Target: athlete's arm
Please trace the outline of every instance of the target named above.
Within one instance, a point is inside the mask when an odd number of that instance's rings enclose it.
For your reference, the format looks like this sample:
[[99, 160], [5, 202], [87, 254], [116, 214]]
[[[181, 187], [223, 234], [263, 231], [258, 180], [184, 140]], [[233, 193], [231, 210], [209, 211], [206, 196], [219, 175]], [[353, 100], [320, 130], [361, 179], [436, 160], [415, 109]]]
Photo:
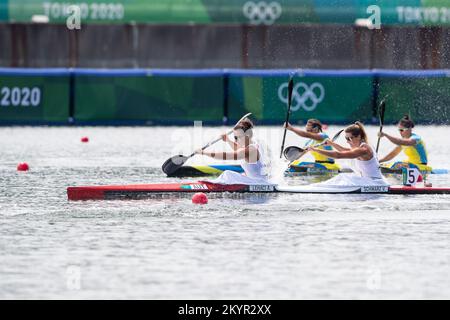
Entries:
[[388, 154], [384, 157], [379, 160], [380, 163], [383, 162], [389, 161], [396, 157], [401, 151], [402, 150], [401, 146], [398, 146], [395, 148]]
[[308, 132], [304, 130], [293, 127], [291, 124], [288, 123], [284, 125], [286, 129], [289, 130], [302, 137], [309, 138], [315, 140], [319, 140], [319, 141], [323, 140], [323, 135], [319, 133], [316, 133]]
[[361, 157], [368, 154], [369, 150], [364, 147], [361, 147], [346, 151], [331, 151], [319, 149], [311, 147], [308, 149], [329, 157], [339, 159], [352, 159], [356, 158]]
[[234, 141], [231, 140], [227, 134], [223, 134], [222, 136], [222, 140], [228, 143], [232, 149], [232, 150], [236, 151], [238, 148], [238, 144]]
[[346, 148], [330, 140], [326, 140], [328, 141], [324, 144], [327, 145], [332, 146], [334, 148], [339, 151], [348, 151], [352, 150], [350, 148]]
[[237, 151], [229, 152], [208, 152], [200, 150], [195, 151], [198, 154], [205, 155], [215, 159], [222, 160], [239, 160], [244, 159], [248, 162], [255, 162], [259, 159], [259, 155], [257, 149], [253, 147], [245, 147], [247, 148], [242, 148], [235, 150]]
[[393, 143], [399, 146], [413, 146], [417, 144], [417, 140], [411, 138], [407, 139], [395, 137], [383, 132], [378, 135], [383, 136], [385, 137]]
[[202, 151], [198, 152], [195, 152], [199, 154], [208, 156], [214, 159], [223, 160], [239, 160], [244, 158], [245, 156], [245, 154], [241, 154], [243, 153], [237, 151], [231, 152], [209, 152]]

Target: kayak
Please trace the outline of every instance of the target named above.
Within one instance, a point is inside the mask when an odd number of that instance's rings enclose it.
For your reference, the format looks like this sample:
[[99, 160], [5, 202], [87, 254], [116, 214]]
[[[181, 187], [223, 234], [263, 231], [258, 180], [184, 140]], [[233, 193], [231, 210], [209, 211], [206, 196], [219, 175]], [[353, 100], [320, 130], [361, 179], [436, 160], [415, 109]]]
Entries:
[[338, 164], [334, 163], [326, 163], [310, 162], [306, 162], [294, 161], [284, 172], [285, 176], [291, 176], [314, 175], [327, 175], [325, 176], [335, 175], [342, 172], [352, 172], [350, 169], [346, 170], [341, 168]]
[[418, 169], [421, 173], [425, 175], [428, 174], [447, 174], [450, 172], [446, 169], [433, 169], [431, 166], [419, 164], [417, 165], [411, 163], [401, 162], [396, 162], [392, 163], [384, 163], [380, 165], [380, 169], [383, 174], [387, 175], [391, 175], [402, 174], [402, 169], [405, 168], [414, 168]]
[[219, 175], [226, 170], [234, 171], [240, 173], [244, 171], [240, 165], [225, 165], [219, 164], [217, 165], [200, 165], [186, 166], [182, 166], [168, 176], [171, 177], [191, 177], [212, 176]]
[[450, 187], [418, 187], [396, 186], [350, 186], [346, 187], [338, 186], [319, 187], [314, 185], [304, 186], [257, 185], [230, 185], [216, 184], [204, 181], [198, 181], [196, 182], [129, 185], [103, 186], [84, 186], [68, 187], [67, 192], [68, 200], [103, 200], [126, 199], [145, 199], [159, 197], [166, 195], [185, 194], [189, 194], [197, 192], [214, 193], [293, 193], [336, 194], [398, 194], [402, 195], [415, 194], [450, 194]]
[[[349, 168], [341, 168], [338, 164], [309, 162], [303, 162], [298, 160], [295, 161], [285, 170], [284, 175], [289, 177], [298, 176], [312, 176], [316, 175], [323, 176], [332, 176], [341, 173], [349, 173], [353, 171]], [[243, 170], [241, 166], [237, 164], [227, 165], [221, 164], [199, 165], [183, 166], [179, 168], [173, 173], [167, 176], [172, 177], [193, 177], [216, 176], [220, 175], [223, 171], [228, 170], [236, 172], [243, 173]], [[399, 162], [392, 164], [382, 164], [380, 168], [382, 173], [385, 175], [402, 175], [402, 169]], [[422, 174], [447, 174], [450, 172], [446, 169], [434, 169], [428, 166], [422, 165], [418, 167]], [[410, 165], [409, 167], [414, 167], [414, 165]]]
[[[343, 170], [336, 164], [305, 162], [295, 161], [285, 171], [285, 176], [315, 175], [334, 175], [343, 172], [351, 172], [351, 170]], [[242, 173], [244, 172], [243, 168], [239, 165], [226, 165], [218, 164], [216, 165], [200, 165], [182, 166], [168, 176], [169, 177], [191, 177], [214, 176], [220, 175], [222, 173], [226, 170]]]

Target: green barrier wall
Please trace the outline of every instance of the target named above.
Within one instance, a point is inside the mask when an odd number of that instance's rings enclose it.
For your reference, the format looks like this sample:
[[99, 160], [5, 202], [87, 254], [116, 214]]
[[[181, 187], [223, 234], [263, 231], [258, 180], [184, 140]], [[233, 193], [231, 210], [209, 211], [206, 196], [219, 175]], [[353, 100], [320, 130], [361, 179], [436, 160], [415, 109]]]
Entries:
[[[33, 15], [45, 15], [49, 17], [50, 22], [64, 22], [68, 14], [67, 9], [70, 4], [80, 5], [82, 22], [87, 23], [94, 22], [123, 23], [132, 21], [146, 23], [241, 23], [269, 25], [275, 23], [287, 24], [304, 23], [342, 23], [353, 24], [357, 18], [369, 18], [372, 13], [367, 13], [367, 8], [375, 4], [380, 7], [382, 24], [443, 25], [450, 25], [450, 4], [448, 0], [339, 0], [335, 1], [325, 0], [268, 0], [264, 1], [234, 0], [86, 0], [76, 1], [56, 0], [9, 0], [9, 21], [30, 21]], [[8, 16], [7, 12], [0, 15]]]
[[[291, 109], [291, 121], [306, 120], [310, 118], [317, 118], [325, 122], [344, 122], [370, 119], [372, 114], [372, 77], [368, 75], [361, 77], [328, 77], [324, 76], [318, 77], [294, 77], [294, 86]], [[268, 76], [230, 76], [229, 118], [235, 120], [239, 119], [241, 114], [252, 112], [258, 120], [268, 123], [279, 123], [285, 120], [287, 107], [287, 81], [288, 77]]]
[[76, 75], [75, 104], [74, 118], [78, 121], [85, 122], [93, 121], [112, 122], [142, 122], [151, 123], [155, 121], [159, 123], [191, 123], [196, 120], [216, 122], [221, 122], [223, 117], [223, 75], [211, 76], [192, 77], [186, 76], [169, 77], [159, 76], [108, 76]]
[[291, 122], [303, 122], [310, 118], [317, 118], [326, 123], [347, 123], [360, 120], [366, 123], [378, 123], [376, 108], [381, 99], [386, 98], [386, 123], [395, 123], [405, 114], [409, 114], [418, 123], [450, 124], [450, 70], [417, 71], [369, 70], [223, 70], [219, 69], [199, 70], [139, 69], [113, 70], [89, 69], [26, 69], [0, 68], [0, 124], [112, 124], [190, 124], [197, 119], [211, 124], [234, 123], [244, 114], [251, 112], [259, 124], [281, 124], [285, 119], [287, 107], [287, 84], [290, 76], [294, 76]]
[[387, 122], [397, 122], [403, 115], [408, 114], [417, 122], [423, 123], [448, 121], [450, 118], [450, 77], [438, 78], [412, 78], [408, 79], [400, 78], [386, 78], [380, 77], [380, 98], [387, 96], [388, 105], [386, 109], [385, 117]]
[[41, 75], [37, 76], [31, 75], [5, 75], [0, 73], [0, 123], [67, 123], [69, 115], [69, 74], [49, 75]]

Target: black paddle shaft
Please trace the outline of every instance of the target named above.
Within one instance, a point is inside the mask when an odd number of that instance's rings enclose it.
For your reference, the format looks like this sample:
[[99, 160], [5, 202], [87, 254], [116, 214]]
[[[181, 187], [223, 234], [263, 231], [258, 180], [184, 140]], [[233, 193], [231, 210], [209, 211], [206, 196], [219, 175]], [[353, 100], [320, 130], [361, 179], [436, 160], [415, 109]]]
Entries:
[[[289, 121], [291, 107], [292, 93], [294, 84], [293, 82], [293, 78], [291, 77], [288, 84], [288, 105], [285, 123], [286, 127]], [[287, 131], [287, 127], [286, 128], [285, 126], [284, 131], [283, 138], [281, 148], [280, 157], [281, 159], [283, 154], [285, 141]]]
[[[385, 108], [386, 102], [385, 104], [385, 99], [383, 99], [380, 104], [379, 110], [380, 128], [379, 132], [381, 133], [383, 129], [384, 122]], [[381, 137], [378, 137], [378, 139], [376, 149], [376, 153], [378, 153]]]

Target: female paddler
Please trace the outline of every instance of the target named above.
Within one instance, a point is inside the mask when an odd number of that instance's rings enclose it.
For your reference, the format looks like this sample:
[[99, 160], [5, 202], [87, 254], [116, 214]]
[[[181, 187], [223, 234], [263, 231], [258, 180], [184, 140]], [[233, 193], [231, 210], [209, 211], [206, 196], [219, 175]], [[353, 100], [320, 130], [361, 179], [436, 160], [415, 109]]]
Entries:
[[[330, 137], [323, 131], [323, 125], [319, 120], [315, 119], [309, 119], [307, 122], [304, 130], [297, 128], [293, 127], [290, 123], [285, 123], [284, 127], [289, 130], [302, 137], [310, 139], [305, 144], [304, 148], [322, 143], [324, 141]], [[339, 170], [340, 168], [335, 162], [333, 158], [329, 157], [317, 152], [311, 151], [311, 155], [312, 155], [316, 163], [324, 165], [327, 169], [332, 170]], [[331, 145], [323, 145], [317, 148], [323, 150], [331, 150], [333, 149]]]
[[401, 137], [395, 137], [381, 131], [378, 135], [380, 137], [385, 137], [397, 146], [392, 151], [380, 160], [380, 162], [384, 162], [389, 161], [396, 157], [402, 150], [408, 159], [394, 164], [392, 169], [397, 169], [403, 167], [409, 167], [411, 164], [417, 166], [420, 170], [431, 171], [431, 168], [427, 166], [428, 164], [428, 156], [423, 139], [418, 135], [411, 131], [414, 127], [414, 123], [407, 114], [398, 122], [398, 128]]
[[328, 157], [336, 159], [351, 159], [351, 166], [353, 173], [346, 174], [342, 173], [331, 179], [319, 184], [324, 185], [353, 186], [380, 186], [388, 185], [387, 181], [383, 177], [379, 168], [379, 164], [376, 153], [372, 147], [368, 143], [367, 135], [364, 128], [363, 124], [358, 121], [344, 129], [346, 140], [350, 147], [347, 148], [329, 140], [325, 141], [327, 145], [332, 146], [335, 150], [333, 151], [310, 147], [307, 150], [319, 153]]
[[264, 156], [263, 148], [253, 140], [253, 130], [254, 126], [250, 119], [244, 119], [237, 124], [233, 130], [233, 140], [226, 134], [222, 135], [222, 140], [230, 145], [233, 151], [229, 152], [210, 152], [199, 150], [196, 151], [197, 154], [205, 155], [220, 160], [241, 160], [241, 167], [245, 170], [243, 174], [236, 172], [227, 170], [222, 173], [217, 179], [209, 180], [209, 182], [221, 184], [234, 184], [257, 185], [263, 185], [274, 184], [269, 181], [269, 172], [267, 162]]

